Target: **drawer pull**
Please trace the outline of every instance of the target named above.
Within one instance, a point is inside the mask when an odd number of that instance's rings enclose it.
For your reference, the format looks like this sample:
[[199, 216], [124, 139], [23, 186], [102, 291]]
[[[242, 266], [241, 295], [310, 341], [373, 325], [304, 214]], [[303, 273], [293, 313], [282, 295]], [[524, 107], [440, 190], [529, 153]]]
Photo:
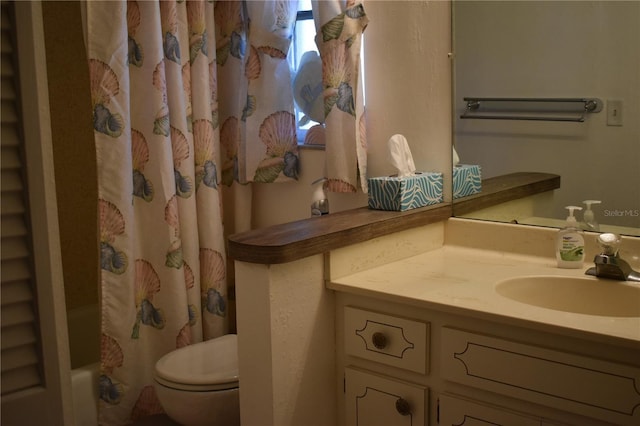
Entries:
[[381, 350], [386, 348], [387, 346], [387, 338], [383, 333], [379, 332], [375, 332], [372, 336], [372, 342], [373, 344], [376, 348]]
[[405, 416], [411, 415], [411, 407], [408, 401], [402, 398], [398, 398], [400, 399], [397, 399], [395, 404], [396, 408], [397, 411], [400, 415]]

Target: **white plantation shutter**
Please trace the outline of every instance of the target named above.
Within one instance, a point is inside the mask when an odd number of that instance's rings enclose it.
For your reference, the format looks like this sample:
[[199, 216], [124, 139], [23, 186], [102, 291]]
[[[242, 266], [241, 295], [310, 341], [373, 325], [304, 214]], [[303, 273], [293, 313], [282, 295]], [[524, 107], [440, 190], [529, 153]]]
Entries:
[[37, 2], [1, 2], [1, 86], [0, 90], [1, 152], [0, 254], [1, 296], [1, 426], [45, 425], [73, 425], [70, 385], [69, 355], [60, 251], [47, 81], [41, 4]]
[[18, 76], [15, 58], [16, 53], [11, 15], [13, 11], [10, 3], [3, 2], [1, 16], [2, 41], [1, 46], [1, 139], [1, 323], [2, 348], [1, 355], [1, 391], [3, 396], [19, 390], [42, 384], [41, 367], [41, 352], [39, 348], [39, 331], [35, 301], [34, 280], [27, 196], [27, 184], [24, 174], [24, 147], [18, 101]]

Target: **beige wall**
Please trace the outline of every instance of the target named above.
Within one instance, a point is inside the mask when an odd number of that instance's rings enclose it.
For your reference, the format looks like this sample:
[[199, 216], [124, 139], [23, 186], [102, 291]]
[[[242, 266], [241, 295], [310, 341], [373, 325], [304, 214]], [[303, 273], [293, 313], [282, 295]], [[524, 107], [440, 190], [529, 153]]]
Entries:
[[61, 245], [64, 274], [66, 306], [68, 310], [98, 302], [98, 271], [97, 202], [96, 165], [87, 61], [84, 46], [79, 2], [44, 1], [43, 6], [52, 130]]

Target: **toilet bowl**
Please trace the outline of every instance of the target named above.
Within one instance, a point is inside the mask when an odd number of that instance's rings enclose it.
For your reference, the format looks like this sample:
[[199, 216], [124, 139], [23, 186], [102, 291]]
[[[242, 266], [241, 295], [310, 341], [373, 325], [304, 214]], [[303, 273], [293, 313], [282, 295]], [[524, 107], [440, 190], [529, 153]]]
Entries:
[[156, 363], [154, 383], [157, 396], [168, 417], [181, 424], [189, 426], [231, 426], [240, 424], [237, 346], [237, 337], [234, 333], [188, 346], [169, 352]]

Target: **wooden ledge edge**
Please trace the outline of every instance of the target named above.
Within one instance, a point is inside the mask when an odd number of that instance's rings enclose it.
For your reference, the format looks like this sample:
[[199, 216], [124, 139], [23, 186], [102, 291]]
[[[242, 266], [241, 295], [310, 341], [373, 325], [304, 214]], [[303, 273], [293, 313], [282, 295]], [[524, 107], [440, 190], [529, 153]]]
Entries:
[[228, 241], [229, 258], [239, 261], [263, 264], [279, 264], [289, 262], [386, 235], [420, 226], [445, 220], [451, 217], [452, 211], [450, 202], [401, 212], [374, 210], [364, 207], [331, 214], [319, 217], [306, 219], [231, 235]]

